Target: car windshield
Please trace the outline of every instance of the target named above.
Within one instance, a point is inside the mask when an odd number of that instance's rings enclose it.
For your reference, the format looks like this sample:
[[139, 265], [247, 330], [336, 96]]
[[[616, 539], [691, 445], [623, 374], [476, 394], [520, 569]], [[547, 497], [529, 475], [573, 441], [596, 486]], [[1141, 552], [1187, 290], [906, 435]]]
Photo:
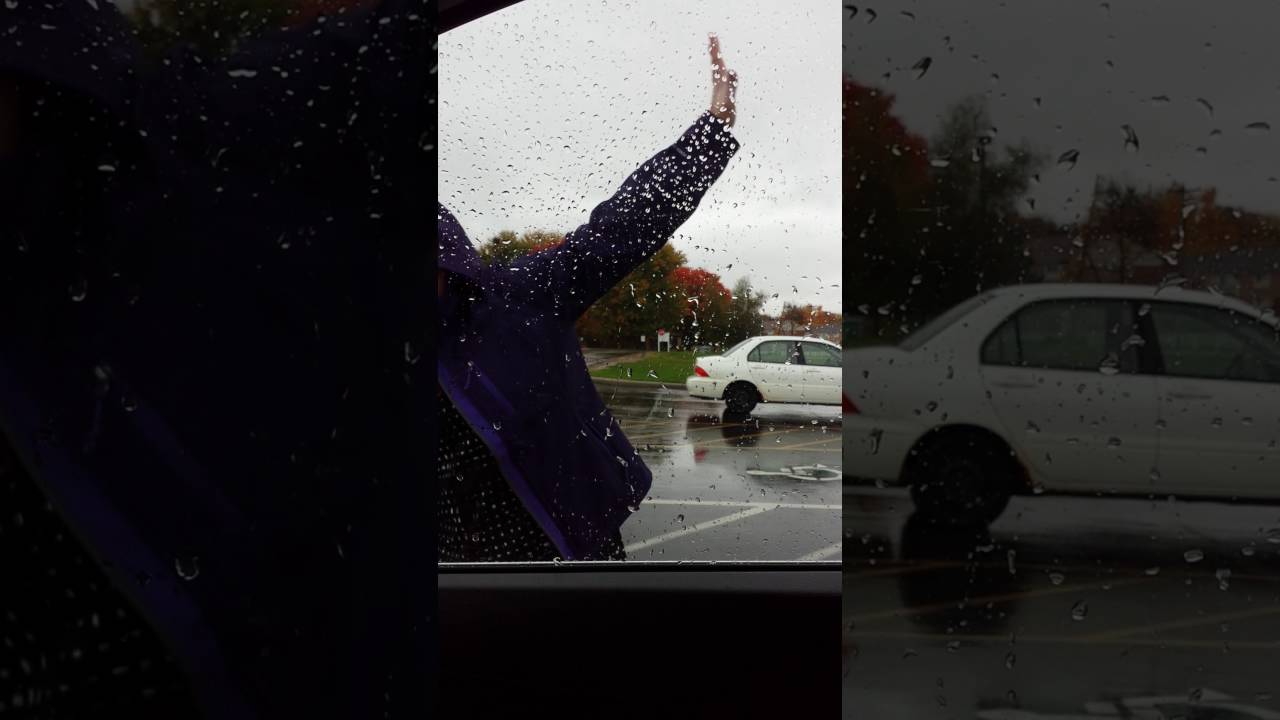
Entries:
[[844, 3], [844, 290], [856, 322], [845, 339], [844, 492], [844, 698], [846, 715], [890, 718], [1280, 717], [1280, 696], [1257, 664], [1270, 652], [1280, 544], [1280, 364], [1273, 321], [1280, 301], [1280, 106], [1273, 48], [1280, 7], [1272, 3], [915, 1], [889, 4]]
[[973, 297], [966, 301], [961, 303], [932, 319], [901, 340], [897, 345], [902, 349], [910, 351], [917, 349], [970, 312], [975, 308], [990, 299], [990, 294], [981, 294]]
[[451, 408], [444, 425], [457, 431], [442, 448], [442, 562], [589, 560], [816, 561], [841, 558], [839, 368], [801, 377], [803, 365], [769, 364], [749, 376], [729, 378], [744, 345], [759, 337], [808, 334], [838, 342], [844, 327], [840, 284], [839, 99], [825, 88], [840, 62], [834, 12], [817, 0], [782, 4], [758, 1], [601, 3], [596, 0], [525, 0], [440, 36], [440, 196], [442, 223], [442, 393]]

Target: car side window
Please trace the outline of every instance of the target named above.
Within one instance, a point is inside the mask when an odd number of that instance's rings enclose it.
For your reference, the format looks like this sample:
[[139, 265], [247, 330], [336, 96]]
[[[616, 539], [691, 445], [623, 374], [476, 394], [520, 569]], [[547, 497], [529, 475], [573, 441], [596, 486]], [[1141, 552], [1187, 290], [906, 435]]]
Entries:
[[803, 342], [802, 347], [805, 365], [828, 367], [841, 367], [841, 356], [835, 349], [823, 344], [814, 342]]
[[1268, 382], [1280, 381], [1280, 359], [1273, 333], [1258, 323], [1228, 310], [1175, 303], [1158, 303], [1151, 309], [1151, 318], [1159, 344], [1165, 374], [1178, 377]]
[[1018, 324], [1016, 316], [1005, 321], [996, 332], [992, 334], [984, 344], [982, 351], [982, 364], [999, 365], [1014, 365], [1019, 364]]
[[1107, 374], [1136, 372], [1138, 367], [1137, 351], [1143, 342], [1137, 333], [1129, 303], [1122, 300], [1059, 300], [1035, 303], [1020, 310], [987, 339], [982, 350], [982, 363], [994, 365], [1011, 365], [1047, 369], [1097, 371]]
[[790, 348], [792, 343], [784, 341], [765, 341], [752, 350], [748, 357], [749, 361], [754, 362], [783, 364], [790, 360]]

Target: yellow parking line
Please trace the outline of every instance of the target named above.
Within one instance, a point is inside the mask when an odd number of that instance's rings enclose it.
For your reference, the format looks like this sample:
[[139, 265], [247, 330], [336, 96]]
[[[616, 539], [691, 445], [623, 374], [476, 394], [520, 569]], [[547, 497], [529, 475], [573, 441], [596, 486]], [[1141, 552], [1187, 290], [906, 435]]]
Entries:
[[1092, 634], [1084, 637], [1090, 640], [1111, 640], [1133, 635], [1149, 633], [1157, 633], [1170, 630], [1182, 629], [1215, 623], [1280, 614], [1280, 606], [1272, 605], [1270, 606], [1210, 615], [1187, 617], [1179, 620], [1135, 626]]
[[[1147, 639], [1136, 638], [1128, 639], [1111, 638], [1096, 640], [1083, 636], [1028, 635], [1018, 634], [1015, 641], [1019, 644], [1054, 644], [1202, 649], [1221, 650], [1226, 643], [1233, 650], [1241, 649], [1274, 650], [1280, 647], [1280, 641], [1233, 641], [1211, 640]], [[877, 631], [862, 632], [856, 628], [847, 634], [855, 640], [862, 638], [949, 642], [982, 642], [996, 644], [1008, 644], [1010, 635], [976, 634], [949, 634]]]
[[842, 439], [838, 436], [824, 438], [817, 440], [806, 442], [788, 446], [788, 449], [798, 449], [824, 443], [834, 442], [838, 442]]
[[960, 561], [932, 561], [909, 565], [900, 565], [889, 567], [881, 567], [866, 571], [856, 571], [848, 574], [853, 581], [864, 578], [903, 575], [932, 570], [965, 566], [967, 563]]
[[[1113, 588], [1125, 585], [1137, 584], [1151, 579], [1150, 575], [1141, 577], [1110, 581], [1100, 580], [1096, 582], [1057, 586], [1042, 589], [1004, 593], [968, 598], [965, 604], [970, 607], [978, 607], [991, 603], [1083, 591], [1093, 589], [1102, 584], [1106, 584]], [[956, 607], [957, 603], [952, 601], [878, 611], [854, 616], [853, 620], [858, 623], [908, 616], [923, 612], [932, 612]]]
[[[663, 433], [658, 433], [628, 438], [633, 442], [650, 438], [675, 435], [685, 435], [689, 432], [683, 429], [678, 431], [670, 431]], [[760, 433], [751, 433], [738, 436], [739, 438], [756, 437], [763, 437], [769, 435], [781, 434], [793, 432], [799, 428], [774, 431], [768, 431]], [[706, 429], [718, 429], [722, 426], [714, 426]]]

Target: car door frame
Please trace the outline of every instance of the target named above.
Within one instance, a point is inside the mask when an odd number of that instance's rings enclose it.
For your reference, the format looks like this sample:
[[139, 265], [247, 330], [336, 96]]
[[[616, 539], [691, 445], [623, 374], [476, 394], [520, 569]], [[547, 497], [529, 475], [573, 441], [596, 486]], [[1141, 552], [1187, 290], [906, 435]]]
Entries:
[[[1035, 298], [1010, 309], [981, 340], [977, 347], [979, 371], [991, 410], [1007, 441], [1036, 480], [1045, 483], [1048, 489], [1069, 492], [1086, 491], [1125, 494], [1137, 491], [1158, 461], [1158, 439], [1153, 428], [1159, 410], [1155, 387], [1156, 379], [1144, 375], [1143, 370], [1149, 351], [1148, 344], [1135, 346], [1134, 372], [1107, 376], [1098, 371], [1079, 369], [996, 364], [985, 362], [984, 351], [988, 343], [1009, 321], [1037, 305], [1056, 303], [1115, 303], [1128, 307], [1130, 317], [1140, 322], [1139, 299], [1122, 296], [1077, 295]], [[1081, 433], [1061, 434], [1045, 418], [1025, 417], [1001, 403], [1013, 402], [1015, 408], [1022, 406], [1006, 396], [1022, 393], [1021, 403], [1036, 402], [1055, 392], [1071, 401], [1074, 395], [1090, 392], [1103, 394], [1118, 382], [1113, 378], [1132, 378], [1136, 381], [1130, 393], [1150, 384], [1148, 422], [1152, 437], [1130, 443], [1131, 451], [1147, 461], [1124, 475], [1125, 481], [1099, 482], [1100, 475], [1081, 470], [1106, 448], [1092, 447], [1106, 441], [1096, 437], [1090, 443], [1082, 444]], [[1074, 427], [1079, 424], [1064, 417], [1061, 423], [1064, 427]], [[1140, 431], [1145, 422], [1135, 417], [1135, 426]], [[1067, 408], [1055, 408], [1051, 414], [1065, 412]]]
[[[765, 402], [780, 403], [798, 402], [802, 394], [803, 383], [802, 366], [794, 363], [779, 363], [764, 361], [753, 361], [750, 355], [769, 343], [779, 343], [792, 345], [788, 352], [792, 352], [799, 341], [773, 337], [766, 337], [750, 349], [745, 359], [747, 377], [756, 387]], [[801, 368], [793, 373], [796, 368]]]
[[[813, 404], [832, 405], [841, 403], [843, 353], [840, 349], [818, 339], [804, 339], [799, 341], [800, 353], [804, 368], [805, 382], [805, 401]], [[807, 345], [819, 346], [831, 352], [838, 362], [835, 366], [811, 364], [805, 350]]]
[[[1261, 424], [1250, 430], [1219, 430], [1212, 425], [1212, 418], [1218, 417], [1234, 425], [1239, 419], [1226, 418], [1232, 409], [1237, 410], [1260, 393], [1280, 395], [1280, 384], [1254, 380], [1203, 377], [1169, 374], [1154, 311], [1141, 316], [1143, 337], [1150, 338], [1150, 372], [1157, 377], [1157, 396], [1159, 412], [1157, 470], [1165, 492], [1185, 497], [1236, 497], [1280, 498], [1280, 483], [1267, 482], [1280, 471], [1280, 456], [1275, 446], [1276, 437], [1268, 437]], [[1198, 308], [1214, 312], [1244, 314], [1239, 309], [1170, 299], [1149, 301], [1153, 311], [1159, 305]], [[1177, 408], [1183, 412], [1197, 413], [1199, 422], [1210, 419], [1202, 428], [1184, 430], [1176, 420]], [[1240, 416], [1251, 418], [1251, 424], [1268, 422], [1269, 410], [1260, 407], [1256, 412], [1245, 412]], [[1230, 447], [1211, 441], [1220, 435], [1245, 439], [1243, 443]], [[1188, 480], [1187, 468], [1199, 468], [1190, 473], [1196, 480]], [[1205, 483], [1210, 479], [1221, 484], [1212, 487]], [[1258, 405], [1272, 407], [1266, 399]], [[1246, 345], [1251, 344], [1249, 338], [1241, 338]]]

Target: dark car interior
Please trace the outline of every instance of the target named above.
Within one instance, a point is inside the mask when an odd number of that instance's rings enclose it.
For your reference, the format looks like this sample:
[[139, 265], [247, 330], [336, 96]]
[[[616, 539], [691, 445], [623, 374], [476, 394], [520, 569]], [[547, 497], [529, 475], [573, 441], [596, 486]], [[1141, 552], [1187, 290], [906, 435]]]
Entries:
[[491, 717], [538, 708], [560, 717], [754, 717], [833, 716], [839, 706], [835, 658], [840, 591], [839, 567], [804, 567], [796, 565], [585, 563], [550, 567], [441, 567], [439, 585], [441, 675], [439, 698], [446, 717]]

